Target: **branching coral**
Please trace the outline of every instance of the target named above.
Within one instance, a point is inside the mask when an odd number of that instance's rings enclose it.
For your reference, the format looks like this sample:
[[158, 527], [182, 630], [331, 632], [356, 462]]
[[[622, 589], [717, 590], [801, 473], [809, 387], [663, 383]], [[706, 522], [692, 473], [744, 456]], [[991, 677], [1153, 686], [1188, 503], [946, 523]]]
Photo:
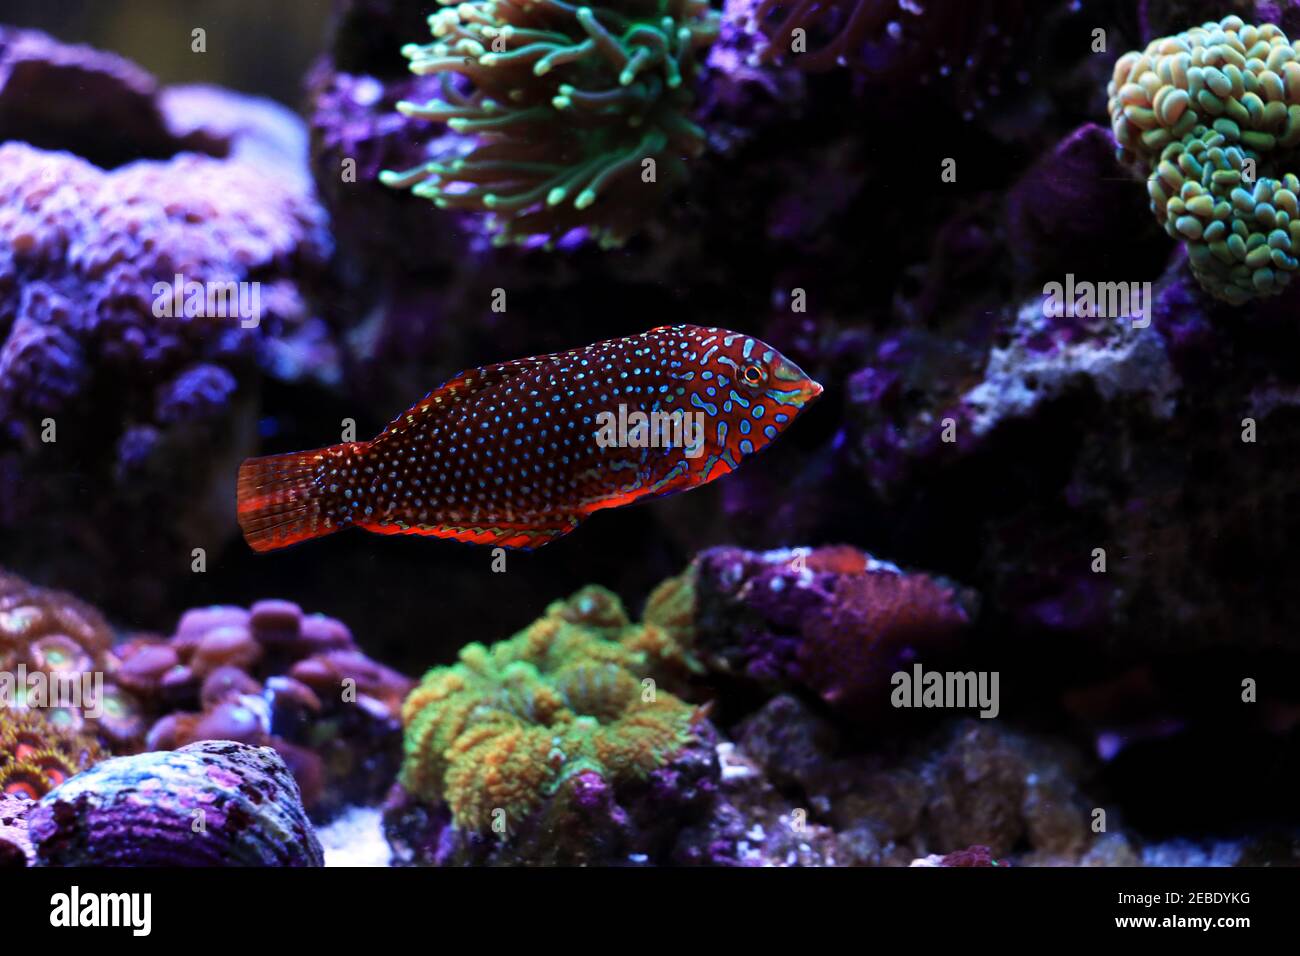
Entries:
[[106, 755], [94, 739], [59, 726], [37, 712], [0, 705], [0, 795], [37, 800], [68, 778], [103, 759]]
[[482, 832], [503, 816], [508, 824], [518, 824], [546, 798], [558, 796], [564, 804], [566, 787], [591, 774], [615, 787], [647, 776], [692, 742], [697, 709], [645, 682], [649, 665], [644, 647], [662, 647], [667, 638], [655, 625], [629, 625], [616, 596], [590, 587], [567, 601], [553, 603], [542, 618], [507, 640], [488, 647], [474, 642], [461, 650], [459, 664], [431, 670], [403, 705], [407, 755], [401, 779], [404, 789], [431, 802], [446, 801], [458, 826]]
[[1300, 177], [1283, 169], [1300, 158], [1300, 49], [1274, 24], [1248, 25], [1234, 15], [1150, 43], [1144, 51], [1127, 53], [1117, 61], [1108, 90], [1112, 127], [1123, 158], [1145, 164], [1152, 211], [1171, 237], [1185, 241], [1192, 269], [1204, 290], [1234, 305], [1282, 291], [1299, 265], [1295, 254], [1300, 246]]
[[[441, 97], [425, 103], [399, 103], [402, 113], [444, 123], [454, 132], [474, 137], [476, 144], [466, 155], [435, 159], [405, 172], [383, 171], [381, 181], [393, 187], [409, 187], [442, 208], [488, 212], [497, 244], [555, 243], [579, 229], [605, 247], [618, 246], [639, 228], [651, 207], [684, 175], [683, 156], [698, 156], [705, 144], [704, 132], [689, 119], [698, 51], [712, 43], [718, 33], [718, 17], [703, 0], [611, 0], [606, 6], [575, 6], [560, 0], [439, 0], [446, 6], [428, 19], [436, 41], [426, 45], [409, 44], [403, 51], [417, 75], [440, 74]], [[654, 177], [648, 176], [646, 160], [654, 160]]]

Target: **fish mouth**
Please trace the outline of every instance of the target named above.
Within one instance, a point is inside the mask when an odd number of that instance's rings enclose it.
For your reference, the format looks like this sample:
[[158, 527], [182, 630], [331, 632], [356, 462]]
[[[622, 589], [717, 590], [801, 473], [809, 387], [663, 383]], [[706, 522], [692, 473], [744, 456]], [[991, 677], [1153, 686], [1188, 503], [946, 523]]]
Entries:
[[809, 379], [800, 392], [801, 404], [806, 405], [814, 401], [823, 393], [824, 387], [814, 380]]

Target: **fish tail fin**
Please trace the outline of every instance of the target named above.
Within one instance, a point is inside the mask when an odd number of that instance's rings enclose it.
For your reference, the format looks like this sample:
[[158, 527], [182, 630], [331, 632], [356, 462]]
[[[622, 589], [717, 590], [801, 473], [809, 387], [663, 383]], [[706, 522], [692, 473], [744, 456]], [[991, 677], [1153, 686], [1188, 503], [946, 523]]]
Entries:
[[311, 451], [251, 458], [240, 464], [237, 485], [237, 519], [249, 546], [256, 552], [271, 551], [332, 533], [342, 527], [333, 518], [325, 492], [318, 480], [319, 465], [328, 455], [346, 446], [333, 446]]

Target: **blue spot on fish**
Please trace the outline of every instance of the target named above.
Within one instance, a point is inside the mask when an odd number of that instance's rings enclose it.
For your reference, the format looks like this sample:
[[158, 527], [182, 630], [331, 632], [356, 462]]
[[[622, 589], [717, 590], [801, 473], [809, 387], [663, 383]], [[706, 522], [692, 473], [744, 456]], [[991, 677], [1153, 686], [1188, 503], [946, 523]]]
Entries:
[[702, 409], [711, 416], [716, 416], [718, 413], [717, 405], [705, 402], [697, 393], [692, 393], [691, 400], [692, 405]]

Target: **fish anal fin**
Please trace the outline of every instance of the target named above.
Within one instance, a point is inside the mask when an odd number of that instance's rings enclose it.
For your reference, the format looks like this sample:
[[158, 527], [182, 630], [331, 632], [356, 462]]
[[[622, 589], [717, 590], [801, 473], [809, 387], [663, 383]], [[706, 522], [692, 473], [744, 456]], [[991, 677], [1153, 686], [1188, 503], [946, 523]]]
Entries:
[[425, 536], [442, 538], [483, 545], [491, 545], [522, 550], [532, 550], [543, 546], [575, 529], [582, 518], [576, 515], [558, 515], [549, 517], [539, 522], [509, 522], [415, 525], [357, 523], [359, 527], [375, 533]]

